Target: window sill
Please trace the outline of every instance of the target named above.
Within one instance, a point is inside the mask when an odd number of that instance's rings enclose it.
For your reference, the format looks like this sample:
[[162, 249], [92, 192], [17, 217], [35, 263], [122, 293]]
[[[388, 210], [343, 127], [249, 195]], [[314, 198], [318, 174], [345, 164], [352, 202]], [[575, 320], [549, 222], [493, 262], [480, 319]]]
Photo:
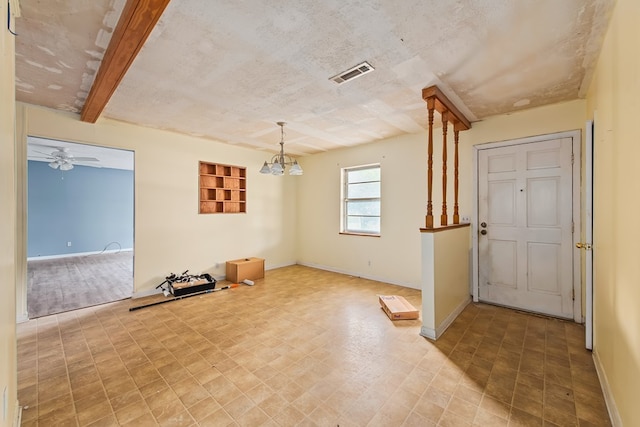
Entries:
[[381, 237], [381, 235], [379, 234], [370, 234], [364, 233], [346, 232], [339, 232], [339, 234], [344, 235], [360, 236], [371, 237]]

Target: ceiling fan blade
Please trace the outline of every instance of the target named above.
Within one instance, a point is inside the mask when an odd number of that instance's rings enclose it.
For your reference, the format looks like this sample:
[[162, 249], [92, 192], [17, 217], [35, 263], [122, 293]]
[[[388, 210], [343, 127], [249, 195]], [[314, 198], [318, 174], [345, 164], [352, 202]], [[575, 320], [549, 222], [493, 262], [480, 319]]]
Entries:
[[63, 147], [57, 146], [48, 145], [33, 143], [32, 143], [27, 144], [31, 146], [35, 146], [42, 147], [52, 149], [58, 151], [63, 151]]
[[79, 166], [83, 166], [95, 168], [102, 168], [102, 166], [94, 163], [88, 163], [86, 164], [75, 162], [72, 163]]
[[33, 152], [47, 156], [49, 158], [54, 158], [50, 153], [46, 153], [35, 150], [33, 150]]
[[99, 159], [92, 157], [71, 157], [69, 160], [76, 162], [82, 162], [99, 161]]

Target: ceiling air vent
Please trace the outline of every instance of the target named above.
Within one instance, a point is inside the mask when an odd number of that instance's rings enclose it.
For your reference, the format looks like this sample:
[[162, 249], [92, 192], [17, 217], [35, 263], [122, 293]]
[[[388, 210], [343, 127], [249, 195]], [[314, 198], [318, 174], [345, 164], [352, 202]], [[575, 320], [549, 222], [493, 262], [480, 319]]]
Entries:
[[374, 71], [374, 69], [369, 63], [365, 61], [337, 75], [330, 78], [330, 79], [338, 84], [341, 84], [345, 82], [353, 79], [368, 73]]

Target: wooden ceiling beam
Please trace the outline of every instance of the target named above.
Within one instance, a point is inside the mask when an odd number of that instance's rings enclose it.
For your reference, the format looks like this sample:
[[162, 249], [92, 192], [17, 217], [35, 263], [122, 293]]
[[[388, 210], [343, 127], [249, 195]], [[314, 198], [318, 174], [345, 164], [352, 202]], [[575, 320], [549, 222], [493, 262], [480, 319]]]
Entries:
[[81, 120], [86, 122], [95, 123], [144, 44], [170, 0], [127, 0], [126, 4], [111, 39], [89, 94], [81, 112]]

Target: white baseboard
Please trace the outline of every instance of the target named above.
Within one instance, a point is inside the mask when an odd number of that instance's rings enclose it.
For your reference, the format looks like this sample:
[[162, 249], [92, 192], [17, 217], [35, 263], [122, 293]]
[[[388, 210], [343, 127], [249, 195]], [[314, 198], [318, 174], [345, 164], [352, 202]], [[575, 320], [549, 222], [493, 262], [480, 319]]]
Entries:
[[420, 290], [422, 286], [419, 284], [417, 285], [412, 283], [396, 281], [391, 279], [377, 276], [365, 275], [362, 274], [323, 265], [313, 263], [299, 262], [297, 264], [309, 267], [318, 269], [352, 276], [375, 281], [392, 284], [394, 285]]
[[[374, 276], [369, 276], [338, 269], [331, 267], [318, 264], [290, 261], [284, 263], [267, 265], [265, 267], [266, 271], [294, 265], [300, 265], [318, 269], [362, 278], [400, 286], [420, 290], [420, 286], [417, 287], [413, 284], [395, 281], [380, 277]], [[150, 289], [139, 292], [134, 292], [131, 298], [139, 298], [157, 294], [163, 292], [159, 289]], [[222, 281], [226, 279], [226, 275], [222, 275], [213, 277], [218, 281]], [[41, 257], [37, 259], [43, 259]]]
[[421, 336], [434, 340], [437, 340], [455, 320], [458, 316], [471, 301], [471, 297], [469, 297], [460, 303], [440, 324], [435, 329], [423, 326], [422, 327], [420, 333]]
[[135, 292], [133, 293], [131, 298], [134, 299], [145, 297], [162, 293], [162, 290], [159, 288], [153, 288], [155, 289], [151, 289], [139, 292]]
[[592, 356], [598, 377], [600, 381], [601, 387], [611, 422], [613, 427], [622, 427], [623, 425], [622, 421], [610, 388], [609, 382], [602, 364], [598, 355], [597, 349], [592, 350]]
[[437, 338], [436, 332], [435, 329], [422, 326], [421, 328], [420, 335], [424, 337], [432, 340], [436, 340]]
[[294, 261], [289, 261], [279, 264], [269, 265], [265, 265], [265, 270], [271, 270], [286, 267], [298, 264]]
[[100, 254], [106, 254], [122, 252], [128, 252], [133, 251], [133, 248], [124, 248], [122, 249], [108, 250], [77, 253], [72, 253], [53, 255], [42, 256], [30, 257], [27, 258], [27, 261], [42, 260], [47, 260], [67, 258], [71, 257], [86, 256]]
[[468, 295], [467, 299], [463, 300], [445, 319], [441, 324], [436, 327], [436, 334], [439, 338], [448, 328], [471, 301], [471, 297]]
[[17, 324], [22, 323], [29, 321], [28, 313], [21, 313], [23, 314], [18, 314], [16, 317], [16, 322]]

